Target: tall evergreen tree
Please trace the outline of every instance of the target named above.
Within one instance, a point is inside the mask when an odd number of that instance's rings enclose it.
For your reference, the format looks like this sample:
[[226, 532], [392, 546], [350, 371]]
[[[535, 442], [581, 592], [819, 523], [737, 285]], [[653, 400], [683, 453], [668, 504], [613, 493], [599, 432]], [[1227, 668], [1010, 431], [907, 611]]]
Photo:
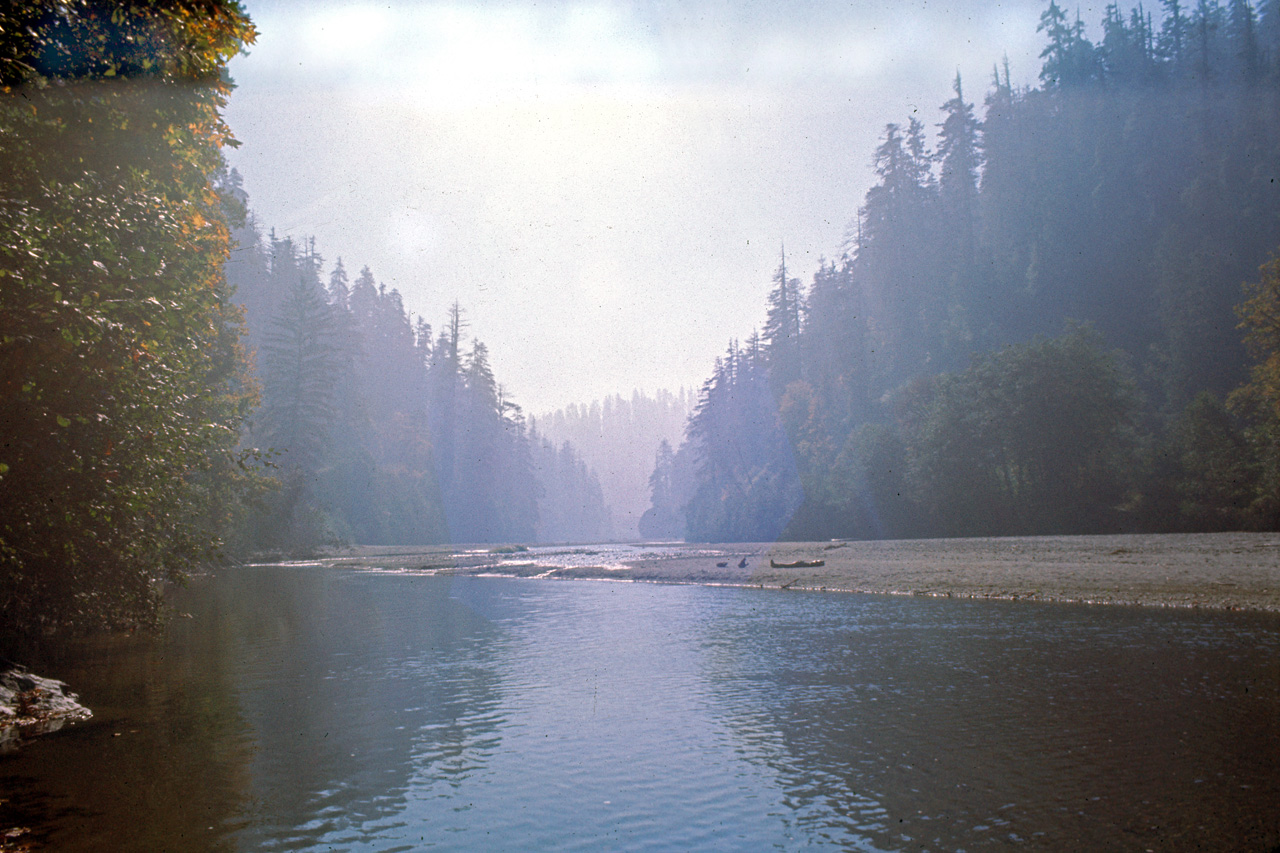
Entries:
[[1189, 64], [1193, 77], [1204, 87], [1220, 78], [1224, 71], [1225, 54], [1221, 37], [1224, 24], [1224, 15], [1218, 0], [1198, 0], [1190, 19]]
[[1184, 57], [1186, 56], [1189, 23], [1179, 0], [1160, 0], [1165, 11], [1160, 34], [1157, 40], [1157, 51], [1175, 76], [1181, 76], [1185, 67]]
[[957, 72], [953, 85], [954, 97], [942, 105], [945, 118], [939, 126], [938, 148], [935, 157], [939, 164], [939, 194], [944, 203], [961, 214], [969, 223], [969, 235], [972, 240], [972, 218], [981, 161], [979, 146], [979, 124], [973, 112], [973, 105], [964, 101], [961, 75]]
[[801, 374], [801, 362], [800, 339], [803, 296], [799, 279], [787, 277], [785, 247], [780, 256], [780, 264], [773, 278], [774, 286], [768, 297], [768, 311], [764, 334], [770, 366], [770, 374], [776, 394], [781, 396], [787, 385], [799, 379]]
[[1039, 56], [1044, 60], [1040, 73], [1040, 80], [1046, 88], [1078, 86], [1095, 80], [1097, 72], [1097, 56], [1094, 46], [1085, 38], [1083, 22], [1077, 17], [1074, 22], [1068, 22], [1066, 12], [1056, 4], [1056, 0], [1052, 0], [1041, 16], [1037, 31], [1045, 33], [1048, 43]]
[[328, 286], [328, 301], [336, 308], [342, 311], [349, 311], [351, 294], [349, 278], [341, 257], [338, 257], [330, 276]]
[[1257, 33], [1257, 22], [1254, 10], [1248, 0], [1229, 0], [1227, 19], [1228, 32], [1227, 36], [1230, 47], [1230, 55], [1237, 75], [1251, 85], [1261, 79], [1264, 69], [1264, 63]]
[[334, 340], [334, 321], [330, 308], [311, 284], [301, 278], [272, 324], [263, 352], [264, 403], [258, 430], [264, 440], [287, 455], [286, 465], [309, 469], [318, 463], [335, 414], [334, 385], [338, 356]]
[[948, 309], [940, 312], [940, 332], [944, 341], [939, 349], [945, 366], [960, 364], [967, 358], [974, 343], [974, 315], [982, 310], [979, 302], [984, 294], [976, 267], [978, 255], [976, 225], [978, 183], [981, 160], [979, 140], [980, 126], [973, 112], [973, 105], [964, 101], [961, 78], [958, 72], [952, 88], [956, 96], [943, 104], [944, 120], [939, 126], [938, 150], [935, 156], [939, 166], [939, 217], [937, 241], [943, 254], [941, 271]]
[[1258, 9], [1258, 23], [1257, 27], [1260, 57], [1267, 75], [1273, 81], [1280, 77], [1280, 0], [1261, 0]]
[[853, 263], [847, 259], [840, 264], [823, 263], [815, 273], [806, 303], [804, 331], [801, 340], [804, 357], [804, 377], [825, 401], [826, 429], [831, 434], [841, 433], [855, 424], [874, 417], [874, 390], [877, 386], [877, 368], [872, 350], [863, 290], [855, 278]]
[[732, 341], [725, 356], [717, 361], [713, 375], [705, 385], [699, 403], [689, 421], [688, 437], [697, 455], [697, 483], [686, 509], [686, 535], [697, 541], [769, 541], [780, 537], [803, 500], [793, 452], [782, 426], [768, 376], [765, 352], [754, 335], [745, 350]]
[[880, 182], [868, 191], [863, 209], [863, 237], [855, 261], [858, 276], [865, 284], [867, 295], [866, 307], [878, 338], [874, 347], [887, 354], [886, 373], [900, 382], [931, 359], [932, 333], [940, 322], [940, 297], [931, 287], [937, 276], [936, 258], [919, 253], [918, 247], [930, 240], [937, 188], [932, 172], [933, 161], [923, 146], [923, 125], [913, 117], [909, 121], [905, 135], [897, 124], [887, 125], [883, 141], [875, 152], [874, 167]]

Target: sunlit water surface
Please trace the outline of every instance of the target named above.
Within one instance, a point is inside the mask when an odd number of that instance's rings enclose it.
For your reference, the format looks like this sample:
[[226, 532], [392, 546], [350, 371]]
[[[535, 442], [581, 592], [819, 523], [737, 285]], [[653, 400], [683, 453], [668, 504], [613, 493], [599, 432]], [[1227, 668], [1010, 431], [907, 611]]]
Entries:
[[258, 567], [193, 583], [165, 642], [109, 643], [48, 664], [98, 715], [87, 725], [35, 742], [0, 763], [0, 830], [25, 829], [21, 842], [57, 850], [792, 850], [802, 848], [869, 850], [1270, 850], [1280, 842], [1280, 621], [1259, 615], [900, 598], [625, 583], [401, 575], [298, 567]]

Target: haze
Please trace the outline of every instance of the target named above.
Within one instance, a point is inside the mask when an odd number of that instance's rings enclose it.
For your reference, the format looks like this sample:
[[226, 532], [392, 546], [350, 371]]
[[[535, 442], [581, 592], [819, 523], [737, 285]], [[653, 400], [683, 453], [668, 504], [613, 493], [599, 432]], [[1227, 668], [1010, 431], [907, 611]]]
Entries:
[[835, 257], [872, 178], [870, 156], [885, 124], [916, 115], [932, 129], [958, 70], [971, 100], [980, 104], [994, 64], [1007, 54], [1015, 82], [1030, 83], [1038, 69], [1040, 0], [1010, 3], [813, 3], [784, 8], [703, 2], [662, 5], [606, 3], [344, 4], [247, 3], [261, 34], [257, 45], [230, 65], [237, 87], [226, 115], [242, 146], [228, 158], [241, 172], [259, 225], [299, 239], [314, 236], [328, 268], [339, 255], [353, 271], [367, 264], [380, 281], [401, 291], [407, 308], [438, 327], [455, 298], [463, 305], [473, 333], [489, 345], [495, 371], [518, 402], [533, 413], [635, 389], [698, 387], [727, 342], [761, 325], [780, 246], [786, 245], [789, 268], [807, 280], [822, 256]]

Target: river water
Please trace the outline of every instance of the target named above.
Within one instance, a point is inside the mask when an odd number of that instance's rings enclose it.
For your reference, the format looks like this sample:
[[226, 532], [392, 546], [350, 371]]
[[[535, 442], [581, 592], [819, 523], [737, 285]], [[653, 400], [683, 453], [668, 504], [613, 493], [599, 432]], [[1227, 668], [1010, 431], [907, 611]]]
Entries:
[[299, 567], [255, 567], [195, 581], [176, 602], [181, 612], [163, 641], [112, 641], [44, 665], [76, 688], [96, 718], [0, 758], [0, 831], [35, 849], [78, 850], [992, 850], [1270, 850], [1280, 845], [1280, 621], [1268, 615], [869, 596], [633, 583], [435, 576]]

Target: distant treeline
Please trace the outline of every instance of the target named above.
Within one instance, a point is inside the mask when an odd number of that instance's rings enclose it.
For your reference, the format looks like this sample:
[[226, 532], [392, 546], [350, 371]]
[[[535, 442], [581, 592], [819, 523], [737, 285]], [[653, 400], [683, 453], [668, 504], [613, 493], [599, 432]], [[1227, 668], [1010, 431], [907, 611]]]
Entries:
[[[608, 538], [612, 522], [597, 479], [569, 444], [554, 445], [528, 426], [520, 409], [493, 376], [485, 343], [468, 335], [463, 309], [454, 303], [437, 335], [425, 320], [411, 321], [398, 291], [377, 283], [367, 266], [352, 280], [340, 258], [322, 282], [322, 261], [313, 243], [261, 235], [250, 218], [234, 235], [237, 241], [226, 274], [247, 317], [246, 346], [253, 355], [262, 400], [249, 417], [243, 443], [262, 452], [269, 467], [251, 507], [230, 535], [235, 551], [296, 551], [339, 542], [385, 544], [586, 541]], [[233, 171], [224, 194], [246, 203]]]
[[[956, 77], [953, 97], [942, 105], [933, 151], [922, 123], [889, 124], [873, 157], [877, 182], [859, 209], [840, 259], [824, 263], [807, 287], [778, 266], [764, 331], [730, 347], [705, 385], [680, 450], [661, 449], [653, 475], [648, 534], [705, 540], [1015, 534], [1133, 530], [1203, 530], [1280, 527], [1280, 376], [1274, 267], [1245, 299], [1241, 284], [1260, 281], [1259, 268], [1280, 240], [1280, 0], [1267, 0], [1258, 12], [1244, 0], [1201, 0], [1191, 9], [1166, 0], [1159, 21], [1140, 6], [1127, 14], [1107, 5], [1098, 44], [1054, 2], [1042, 14], [1039, 29], [1046, 39], [1039, 88], [1014, 88], [1007, 67], [994, 72], [980, 121]], [[1261, 363], [1250, 375], [1246, 338]]]
[[649, 479], [655, 454], [662, 441], [678, 441], [695, 401], [695, 394], [682, 388], [677, 392], [660, 390], [651, 395], [636, 391], [629, 397], [613, 395], [589, 404], [574, 404], [530, 421], [542, 434], [556, 442], [568, 442], [598, 476], [606, 504], [611, 508], [613, 519], [612, 539], [632, 541], [640, 536], [639, 521], [650, 505]]

